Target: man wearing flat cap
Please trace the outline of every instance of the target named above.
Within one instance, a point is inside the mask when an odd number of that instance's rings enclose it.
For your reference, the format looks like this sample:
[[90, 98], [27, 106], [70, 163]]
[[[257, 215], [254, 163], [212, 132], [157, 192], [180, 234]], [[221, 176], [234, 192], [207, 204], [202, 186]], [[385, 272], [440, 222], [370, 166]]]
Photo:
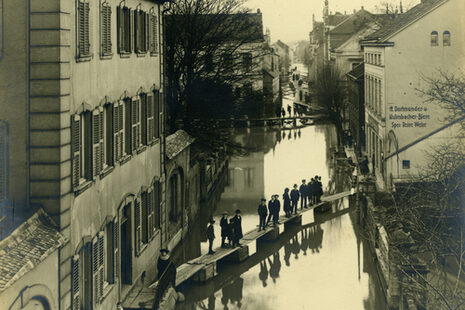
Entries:
[[210, 254], [210, 255], [215, 253], [212, 248], [213, 246], [213, 241], [215, 238], [214, 229], [213, 225], [215, 222], [215, 220], [211, 219], [207, 228], [206, 234], [209, 242], [209, 250], [208, 254]]

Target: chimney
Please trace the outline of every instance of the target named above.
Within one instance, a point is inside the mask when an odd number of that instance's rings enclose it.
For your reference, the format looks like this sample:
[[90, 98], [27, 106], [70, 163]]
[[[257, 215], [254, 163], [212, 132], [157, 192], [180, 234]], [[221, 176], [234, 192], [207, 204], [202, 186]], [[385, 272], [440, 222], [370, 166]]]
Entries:
[[403, 9], [402, 0], [400, 0], [400, 13], [402, 14], [403, 13]]
[[258, 7], [257, 12], [257, 14], [261, 14], [261, 11]]
[[361, 6], [361, 10], [364, 10], [364, 6]]
[[355, 14], [356, 13], [356, 9], [353, 9], [353, 13]]
[[346, 11], [344, 11], [344, 15], [346, 15]]

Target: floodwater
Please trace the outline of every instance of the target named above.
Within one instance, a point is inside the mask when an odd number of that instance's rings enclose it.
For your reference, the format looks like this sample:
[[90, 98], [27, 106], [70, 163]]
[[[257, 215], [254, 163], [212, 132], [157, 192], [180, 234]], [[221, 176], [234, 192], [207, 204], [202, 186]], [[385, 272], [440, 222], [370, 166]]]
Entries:
[[[260, 245], [253, 256], [238, 265], [224, 267], [217, 277], [204, 284], [189, 284], [183, 289], [187, 301], [177, 309], [230, 309], [266, 310], [277, 309], [386, 309], [384, 298], [378, 282], [372, 258], [356, 224], [356, 207], [348, 197], [333, 203], [331, 212], [310, 214], [303, 219], [302, 225], [287, 229], [277, 241]], [[219, 218], [225, 210], [231, 217], [237, 208], [241, 210], [244, 233], [258, 227], [257, 207], [261, 198], [269, 199], [272, 194], [279, 194], [281, 199], [285, 186], [291, 188], [294, 183], [300, 185], [302, 179], [308, 180], [316, 175], [321, 176], [325, 193], [334, 193], [349, 189], [348, 171], [338, 166], [333, 154], [336, 146], [336, 134], [333, 126], [328, 124], [318, 124], [297, 130], [293, 129], [276, 130], [259, 128], [251, 129], [237, 129], [236, 140], [247, 146], [253, 146], [257, 149], [246, 156], [231, 158], [229, 165], [228, 183], [213, 216], [216, 220], [215, 247], [220, 244]], [[200, 250], [203, 255], [208, 249], [206, 242], [201, 242]], [[292, 102], [286, 98], [283, 103], [284, 107]]]

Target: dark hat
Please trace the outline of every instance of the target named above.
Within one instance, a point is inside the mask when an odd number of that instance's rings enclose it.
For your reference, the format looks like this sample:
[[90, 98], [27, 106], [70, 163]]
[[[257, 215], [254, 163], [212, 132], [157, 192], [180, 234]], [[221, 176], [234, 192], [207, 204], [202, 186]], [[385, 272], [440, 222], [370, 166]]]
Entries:
[[228, 215], [228, 212], [227, 211], [223, 211], [222, 214], [223, 215]]
[[209, 224], [214, 224], [215, 222], [214, 218], [213, 220], [212, 218], [209, 222], [211, 223]]
[[262, 198], [261, 201], [265, 201], [266, 203], [266, 199], [264, 198]]
[[295, 184], [294, 185], [293, 187], [297, 187], [299, 185]]
[[241, 212], [240, 209], [236, 209], [235, 213], [238, 214], [242, 213]]
[[162, 253], [163, 255], [163, 253], [167, 254], [171, 251], [167, 250], [169, 249], [164, 248], [160, 249], [160, 253]]
[[302, 178], [302, 182], [305, 182], [307, 180], [303, 179]]

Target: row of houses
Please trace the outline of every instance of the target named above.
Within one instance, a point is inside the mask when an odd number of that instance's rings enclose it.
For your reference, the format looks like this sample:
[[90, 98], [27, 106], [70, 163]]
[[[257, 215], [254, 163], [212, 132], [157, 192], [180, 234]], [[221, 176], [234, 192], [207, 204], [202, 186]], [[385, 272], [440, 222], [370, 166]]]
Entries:
[[[218, 199], [212, 192], [224, 177], [227, 163], [224, 154], [206, 158], [198, 155], [194, 147], [195, 139], [182, 130], [168, 133], [166, 126], [164, 50], [164, 15], [169, 8], [168, 0], [106, 0], [99, 1], [77, 0], [41, 0], [21, 1], [5, 0], [0, 7], [0, 107], [0, 309], [116, 309], [136, 283], [151, 281], [155, 279], [157, 258], [161, 248], [174, 249], [187, 233], [200, 209], [212, 206], [209, 198]], [[279, 58], [262, 36], [259, 48], [267, 47], [271, 52], [261, 58], [259, 84], [275, 99], [279, 90]], [[260, 27], [262, 28], [261, 13], [257, 13]]]
[[351, 131], [356, 149], [359, 153], [367, 156], [378, 181], [378, 187], [382, 189], [395, 189], [395, 184], [405, 182], [418, 175], [425, 164], [426, 152], [440, 143], [457, 138], [457, 122], [446, 120], [447, 112], [436, 103], [426, 102], [419, 92], [429, 86], [424, 78], [438, 76], [439, 72], [460, 73], [463, 68], [464, 44], [465, 35], [462, 21], [457, 13], [464, 9], [463, 2], [455, 0], [424, 0], [404, 13], [400, 2], [398, 11], [393, 12], [387, 11], [383, 14], [373, 14], [362, 8], [352, 14], [330, 13], [328, 0], [326, 0], [322, 22], [314, 21], [310, 39], [312, 58], [310, 65], [310, 82], [315, 79], [319, 67], [327, 63], [337, 66], [347, 81], [348, 89], [347, 121], [346, 128]]

